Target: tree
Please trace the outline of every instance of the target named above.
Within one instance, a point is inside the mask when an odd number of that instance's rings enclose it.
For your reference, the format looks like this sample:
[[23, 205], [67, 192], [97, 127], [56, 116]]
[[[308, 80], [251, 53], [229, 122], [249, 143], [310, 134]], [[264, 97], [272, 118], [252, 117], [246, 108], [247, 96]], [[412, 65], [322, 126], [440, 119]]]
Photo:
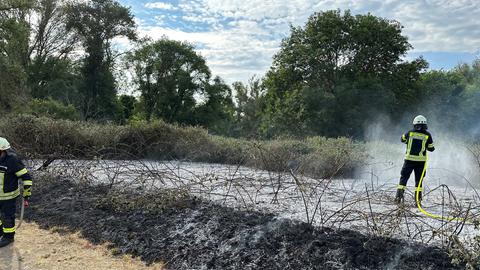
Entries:
[[28, 53], [29, 63], [27, 70], [28, 78], [28, 84], [33, 97], [42, 99], [53, 98], [61, 101], [67, 104], [71, 104], [79, 102], [78, 93], [78, 84], [80, 80], [78, 72], [75, 63], [70, 57], [73, 51], [79, 48], [79, 37], [72, 31], [66, 29], [66, 22], [67, 16], [64, 1], [60, 0], [40, 0], [35, 8], [30, 25], [31, 29], [31, 40]]
[[[370, 95], [383, 101], [388, 100], [392, 106], [396, 100], [400, 100], [404, 91], [411, 92], [410, 88], [415, 87], [416, 83], [408, 82], [411, 78], [418, 79], [420, 73], [426, 66], [425, 61], [419, 59], [412, 62], [406, 62], [401, 59], [411, 47], [406, 37], [401, 34], [401, 25], [397, 22], [370, 15], [351, 15], [349, 11], [341, 12], [338, 10], [315, 13], [310, 17], [304, 27], [292, 27], [290, 36], [282, 41], [281, 49], [274, 57], [274, 62], [264, 81], [266, 89], [266, 115], [262, 124], [263, 133], [271, 135], [281, 132], [292, 134], [304, 134], [315, 130], [316, 134], [335, 136], [343, 135], [358, 136], [363, 133], [350, 125], [340, 128], [337, 124], [357, 113], [362, 115], [366, 109], [371, 113], [372, 109], [367, 104], [371, 102]], [[392, 82], [395, 74], [400, 71], [405, 78]], [[354, 127], [357, 129], [364, 124], [355, 122]], [[368, 119], [356, 117], [357, 121], [364, 122]], [[293, 118], [288, 115], [289, 111], [295, 114]], [[359, 101], [368, 103], [359, 105]], [[357, 112], [351, 109], [357, 107]], [[388, 83], [392, 88], [386, 87]]]
[[0, 13], [10, 12], [15, 11], [24, 11], [32, 8], [34, 5], [36, 1], [34, 0], [3, 0], [0, 4]]
[[420, 85], [419, 108], [429, 115], [437, 129], [442, 129], [449, 133], [460, 137], [467, 136], [474, 137], [477, 141], [480, 134], [480, 130], [477, 124], [480, 114], [480, 110], [478, 105], [480, 102], [480, 61], [476, 60], [473, 64], [462, 64], [449, 71], [429, 71], [421, 76]]
[[147, 121], [153, 117], [157, 117], [169, 122], [193, 124], [194, 120], [195, 107], [197, 103], [196, 97], [200, 98], [204, 93], [210, 77], [210, 71], [206, 64], [205, 59], [196, 53], [190, 44], [163, 38], [154, 42], [147, 42], [140, 46], [140, 48], [129, 54], [126, 59], [127, 63], [131, 64], [134, 71], [135, 81], [141, 94], [141, 99], [144, 104]]
[[82, 98], [82, 94], [79, 92], [82, 79], [79, 68], [77, 63], [69, 58], [60, 58], [53, 56], [46, 58], [43, 62], [33, 62], [27, 70], [28, 72], [28, 84], [31, 90], [32, 97], [39, 99], [54, 99], [68, 105], [70, 104], [75, 105], [81, 104]]
[[133, 116], [134, 112], [137, 102], [136, 98], [134, 96], [126, 95], [120, 95], [118, 99], [121, 106], [121, 110], [119, 113], [119, 120], [120, 124], [124, 124]]
[[261, 79], [254, 76], [249, 79], [247, 86], [241, 82], [233, 82], [233, 88], [236, 94], [235, 99], [236, 103], [235, 114], [236, 129], [235, 134], [241, 136], [250, 136], [257, 137], [261, 121], [265, 103], [265, 94]]
[[128, 8], [121, 6], [118, 2], [111, 0], [94, 0], [90, 1], [67, 5], [67, 22], [66, 26], [67, 30], [72, 29], [78, 34], [83, 44], [86, 54], [82, 67], [81, 72], [83, 76], [83, 83], [80, 89], [83, 97], [83, 101], [81, 105], [82, 114], [85, 119], [95, 118], [96, 119], [110, 119], [114, 118], [117, 108], [115, 80], [112, 74], [112, 66], [114, 62], [114, 56], [111, 47], [112, 40], [117, 37], [126, 37], [132, 40], [136, 39], [135, 26], [133, 16]]
[[226, 135], [231, 132], [233, 122], [234, 108], [232, 97], [232, 89], [218, 76], [213, 79], [213, 83], [209, 83], [206, 85], [203, 97], [204, 101], [198, 105], [195, 111], [196, 124], [207, 128], [214, 133]]
[[26, 57], [28, 49], [30, 30], [26, 18], [33, 6], [35, 1], [17, 0], [10, 0], [0, 2], [0, 94], [0, 112], [10, 112], [16, 107], [24, 105], [27, 101], [29, 93], [26, 84], [25, 66], [29, 63]]
[[463, 113], [462, 102], [466, 85], [462, 81], [462, 76], [455, 72], [431, 71], [423, 75], [420, 82], [422, 91], [417, 94], [418, 100], [417, 110], [412, 113], [425, 113], [434, 119], [442, 121], [442, 126], [447, 130], [454, 131], [456, 127], [461, 126], [460, 122], [463, 122], [464, 117], [462, 117]]

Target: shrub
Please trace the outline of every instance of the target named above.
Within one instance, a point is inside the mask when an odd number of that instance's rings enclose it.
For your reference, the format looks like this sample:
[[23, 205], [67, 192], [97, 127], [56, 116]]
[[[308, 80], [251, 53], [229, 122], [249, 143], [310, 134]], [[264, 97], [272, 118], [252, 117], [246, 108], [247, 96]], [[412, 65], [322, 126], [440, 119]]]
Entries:
[[305, 155], [300, 168], [313, 176], [322, 178], [335, 176], [336, 175], [349, 176], [353, 175], [355, 168], [361, 166], [366, 157], [363, 146], [353, 143], [349, 138], [337, 138], [314, 137], [310, 138], [307, 138], [307, 143], [314, 151]]
[[76, 109], [73, 105], [65, 105], [58, 101], [51, 99], [34, 99], [29, 102], [27, 112], [39, 116], [43, 116], [52, 118], [56, 119], [79, 120], [80, 116]]
[[16, 149], [24, 155], [34, 158], [43, 158], [49, 156], [61, 158], [156, 159], [178, 159], [201, 162], [211, 162], [229, 164], [240, 164], [252, 167], [274, 171], [287, 171], [291, 169], [299, 169], [302, 173], [316, 177], [329, 177], [349, 174], [360, 164], [364, 158], [362, 146], [346, 138], [337, 138], [311, 137], [303, 140], [289, 139], [281, 139], [266, 141], [251, 141], [210, 135], [205, 129], [194, 127], [182, 127], [157, 120], [149, 123], [141, 121], [136, 121], [124, 126], [77, 121], [61, 120], [29, 115], [10, 115], [0, 119], [0, 135], [8, 138]]
[[43, 117], [38, 118], [30, 115], [19, 115], [15, 116], [11, 115], [0, 120], [0, 134], [8, 138], [14, 148], [26, 155], [34, 157], [49, 155], [72, 156], [77, 156], [81, 157], [83, 152], [77, 150], [87, 149], [79, 128], [82, 124], [79, 122], [74, 122], [63, 120], [55, 120]]

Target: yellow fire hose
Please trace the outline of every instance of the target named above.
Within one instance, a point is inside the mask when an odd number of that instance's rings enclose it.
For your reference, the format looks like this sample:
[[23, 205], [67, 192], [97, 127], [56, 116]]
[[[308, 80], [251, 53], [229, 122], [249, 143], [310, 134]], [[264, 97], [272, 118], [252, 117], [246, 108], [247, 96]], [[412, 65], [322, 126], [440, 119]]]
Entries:
[[435, 219], [451, 221], [457, 220], [459, 221], [463, 221], [466, 219], [464, 218], [456, 217], [452, 217], [434, 214], [431, 213], [422, 208], [419, 198], [419, 194], [422, 190], [422, 184], [425, 174], [427, 166], [428, 161], [428, 157], [427, 156], [425, 163], [418, 186], [417, 186], [415, 194], [415, 202], [416, 200], [417, 207], [421, 212], [427, 216]]

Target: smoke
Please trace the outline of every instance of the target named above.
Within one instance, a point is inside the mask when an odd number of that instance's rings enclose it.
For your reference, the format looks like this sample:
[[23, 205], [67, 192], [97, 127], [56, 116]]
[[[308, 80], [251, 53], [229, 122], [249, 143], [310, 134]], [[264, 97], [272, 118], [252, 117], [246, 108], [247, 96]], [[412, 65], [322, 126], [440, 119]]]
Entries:
[[[426, 184], [435, 186], [444, 184], [462, 187], [480, 186], [480, 168], [472, 153], [472, 145], [468, 138], [476, 133], [468, 133], [461, 135], [458, 131], [443, 127], [441, 120], [434, 116], [430, 117], [425, 114], [429, 123], [429, 131], [432, 135], [436, 151], [428, 153], [428, 162], [427, 173], [425, 179]], [[400, 171], [403, 164], [406, 145], [400, 142], [401, 135], [412, 129], [412, 119], [416, 116], [413, 114], [404, 117], [396, 123], [391, 120], [388, 116], [382, 115], [373, 120], [365, 130], [366, 150], [369, 156], [366, 166], [359, 171], [357, 176], [364, 179], [370, 175], [371, 178], [382, 183], [397, 183], [400, 176]], [[414, 176], [413, 172], [407, 185], [414, 186]], [[467, 131], [476, 131], [480, 130], [480, 125], [475, 129], [463, 129]]]

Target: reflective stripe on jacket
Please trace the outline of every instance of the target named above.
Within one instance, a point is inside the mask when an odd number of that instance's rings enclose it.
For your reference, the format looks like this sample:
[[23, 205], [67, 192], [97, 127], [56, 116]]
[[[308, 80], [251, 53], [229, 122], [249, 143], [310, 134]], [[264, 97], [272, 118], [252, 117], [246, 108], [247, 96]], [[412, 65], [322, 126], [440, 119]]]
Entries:
[[424, 130], [412, 130], [402, 135], [401, 141], [407, 144], [407, 147], [405, 156], [405, 160], [416, 161], [426, 161], [427, 155], [427, 151], [433, 151], [435, 150], [432, 137], [428, 131]]
[[20, 179], [22, 179], [24, 187], [30, 187], [32, 184], [32, 179], [30, 175], [24, 165], [14, 153], [8, 152], [7, 153], [4, 158], [0, 159], [0, 200], [8, 200], [13, 199], [19, 196], [20, 192], [18, 185]]

